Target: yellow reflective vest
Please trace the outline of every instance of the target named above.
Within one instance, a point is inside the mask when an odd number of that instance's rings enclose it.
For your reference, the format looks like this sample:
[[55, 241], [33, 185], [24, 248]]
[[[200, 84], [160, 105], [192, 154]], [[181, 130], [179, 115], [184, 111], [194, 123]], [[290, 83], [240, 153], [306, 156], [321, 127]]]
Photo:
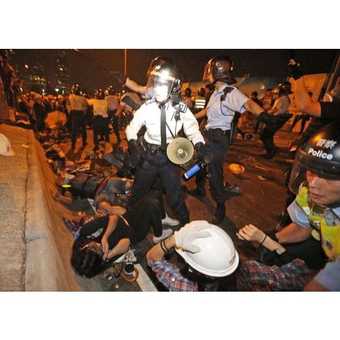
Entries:
[[322, 247], [329, 259], [333, 260], [340, 256], [340, 217], [336, 215], [332, 209], [327, 207], [321, 207], [315, 204], [309, 199], [308, 194], [308, 188], [305, 186], [301, 186], [295, 200], [299, 207], [304, 211], [307, 216], [311, 226], [313, 228], [312, 232], [312, 236], [317, 240], [321, 241]]

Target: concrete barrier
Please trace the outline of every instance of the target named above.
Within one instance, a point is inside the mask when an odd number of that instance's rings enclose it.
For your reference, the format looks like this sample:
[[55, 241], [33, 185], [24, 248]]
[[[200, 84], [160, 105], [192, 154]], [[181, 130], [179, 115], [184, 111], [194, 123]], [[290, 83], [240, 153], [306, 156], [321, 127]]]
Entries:
[[28, 152], [29, 171], [27, 187], [26, 226], [25, 230], [26, 252], [25, 290], [30, 291], [54, 291], [58, 290], [67, 291], [81, 290], [70, 265], [70, 260], [72, 241], [72, 237], [69, 232], [65, 229], [61, 218], [62, 214], [62, 209], [53, 199], [51, 193], [54, 187], [54, 175], [47, 163], [43, 150], [32, 134], [32, 142]]

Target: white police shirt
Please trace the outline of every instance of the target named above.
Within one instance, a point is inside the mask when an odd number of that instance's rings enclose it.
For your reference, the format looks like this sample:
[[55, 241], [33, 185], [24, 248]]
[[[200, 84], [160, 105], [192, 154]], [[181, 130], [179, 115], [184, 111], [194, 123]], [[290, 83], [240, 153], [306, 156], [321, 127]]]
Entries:
[[[140, 129], [144, 126], [146, 127], [146, 131], [144, 135], [144, 139], [151, 144], [161, 145], [161, 130], [160, 125], [161, 110], [158, 103], [154, 102], [145, 102], [139, 109], [135, 111], [134, 116], [132, 120], [126, 129], [127, 140], [137, 140], [137, 135]], [[185, 112], [180, 112], [178, 122], [175, 118], [176, 110], [169, 102], [165, 104], [167, 128], [166, 129], [166, 135], [167, 143], [171, 142], [176, 134], [183, 128], [185, 134], [194, 145], [199, 142], [205, 143], [199, 128], [198, 122], [192, 112], [187, 107]], [[168, 127], [170, 128], [171, 132], [169, 131]]]
[[[207, 122], [206, 129], [215, 129], [217, 128], [226, 131], [231, 129], [231, 124], [236, 111], [242, 113], [247, 110], [244, 108], [244, 104], [250, 99], [233, 86], [225, 85], [219, 89], [214, 91], [211, 96], [207, 105]], [[226, 98], [221, 102], [221, 97], [224, 93], [223, 91], [227, 86], [234, 88], [230, 92], [226, 94]]]

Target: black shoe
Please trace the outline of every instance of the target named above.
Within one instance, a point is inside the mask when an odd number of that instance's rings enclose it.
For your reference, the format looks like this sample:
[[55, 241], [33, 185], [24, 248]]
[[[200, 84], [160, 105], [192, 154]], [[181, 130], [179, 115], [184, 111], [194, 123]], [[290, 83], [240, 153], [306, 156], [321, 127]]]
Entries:
[[213, 221], [214, 224], [219, 224], [224, 220], [225, 214], [225, 204], [223, 203], [218, 203], [216, 209]]
[[240, 195], [240, 188], [239, 186], [226, 183], [224, 186], [224, 190], [226, 195], [236, 196]]
[[205, 190], [203, 190], [199, 188], [194, 188], [196, 189], [190, 190], [188, 192], [189, 194], [195, 197], [197, 197], [201, 198], [206, 196]]

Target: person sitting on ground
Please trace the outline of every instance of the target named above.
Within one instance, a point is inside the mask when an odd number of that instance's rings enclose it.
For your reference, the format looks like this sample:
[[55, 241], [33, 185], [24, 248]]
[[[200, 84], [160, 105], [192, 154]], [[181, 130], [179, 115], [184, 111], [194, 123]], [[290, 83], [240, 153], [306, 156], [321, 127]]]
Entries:
[[[239, 261], [239, 257], [231, 239], [222, 229], [205, 221], [192, 221], [183, 227], [172, 236], [163, 240], [159, 243], [151, 248], [146, 255], [147, 261], [160, 283], [170, 291], [201, 291], [219, 290], [226, 279], [229, 276], [237, 269]], [[182, 269], [166, 260], [165, 256], [174, 249], [178, 253], [185, 262], [185, 267]]]

